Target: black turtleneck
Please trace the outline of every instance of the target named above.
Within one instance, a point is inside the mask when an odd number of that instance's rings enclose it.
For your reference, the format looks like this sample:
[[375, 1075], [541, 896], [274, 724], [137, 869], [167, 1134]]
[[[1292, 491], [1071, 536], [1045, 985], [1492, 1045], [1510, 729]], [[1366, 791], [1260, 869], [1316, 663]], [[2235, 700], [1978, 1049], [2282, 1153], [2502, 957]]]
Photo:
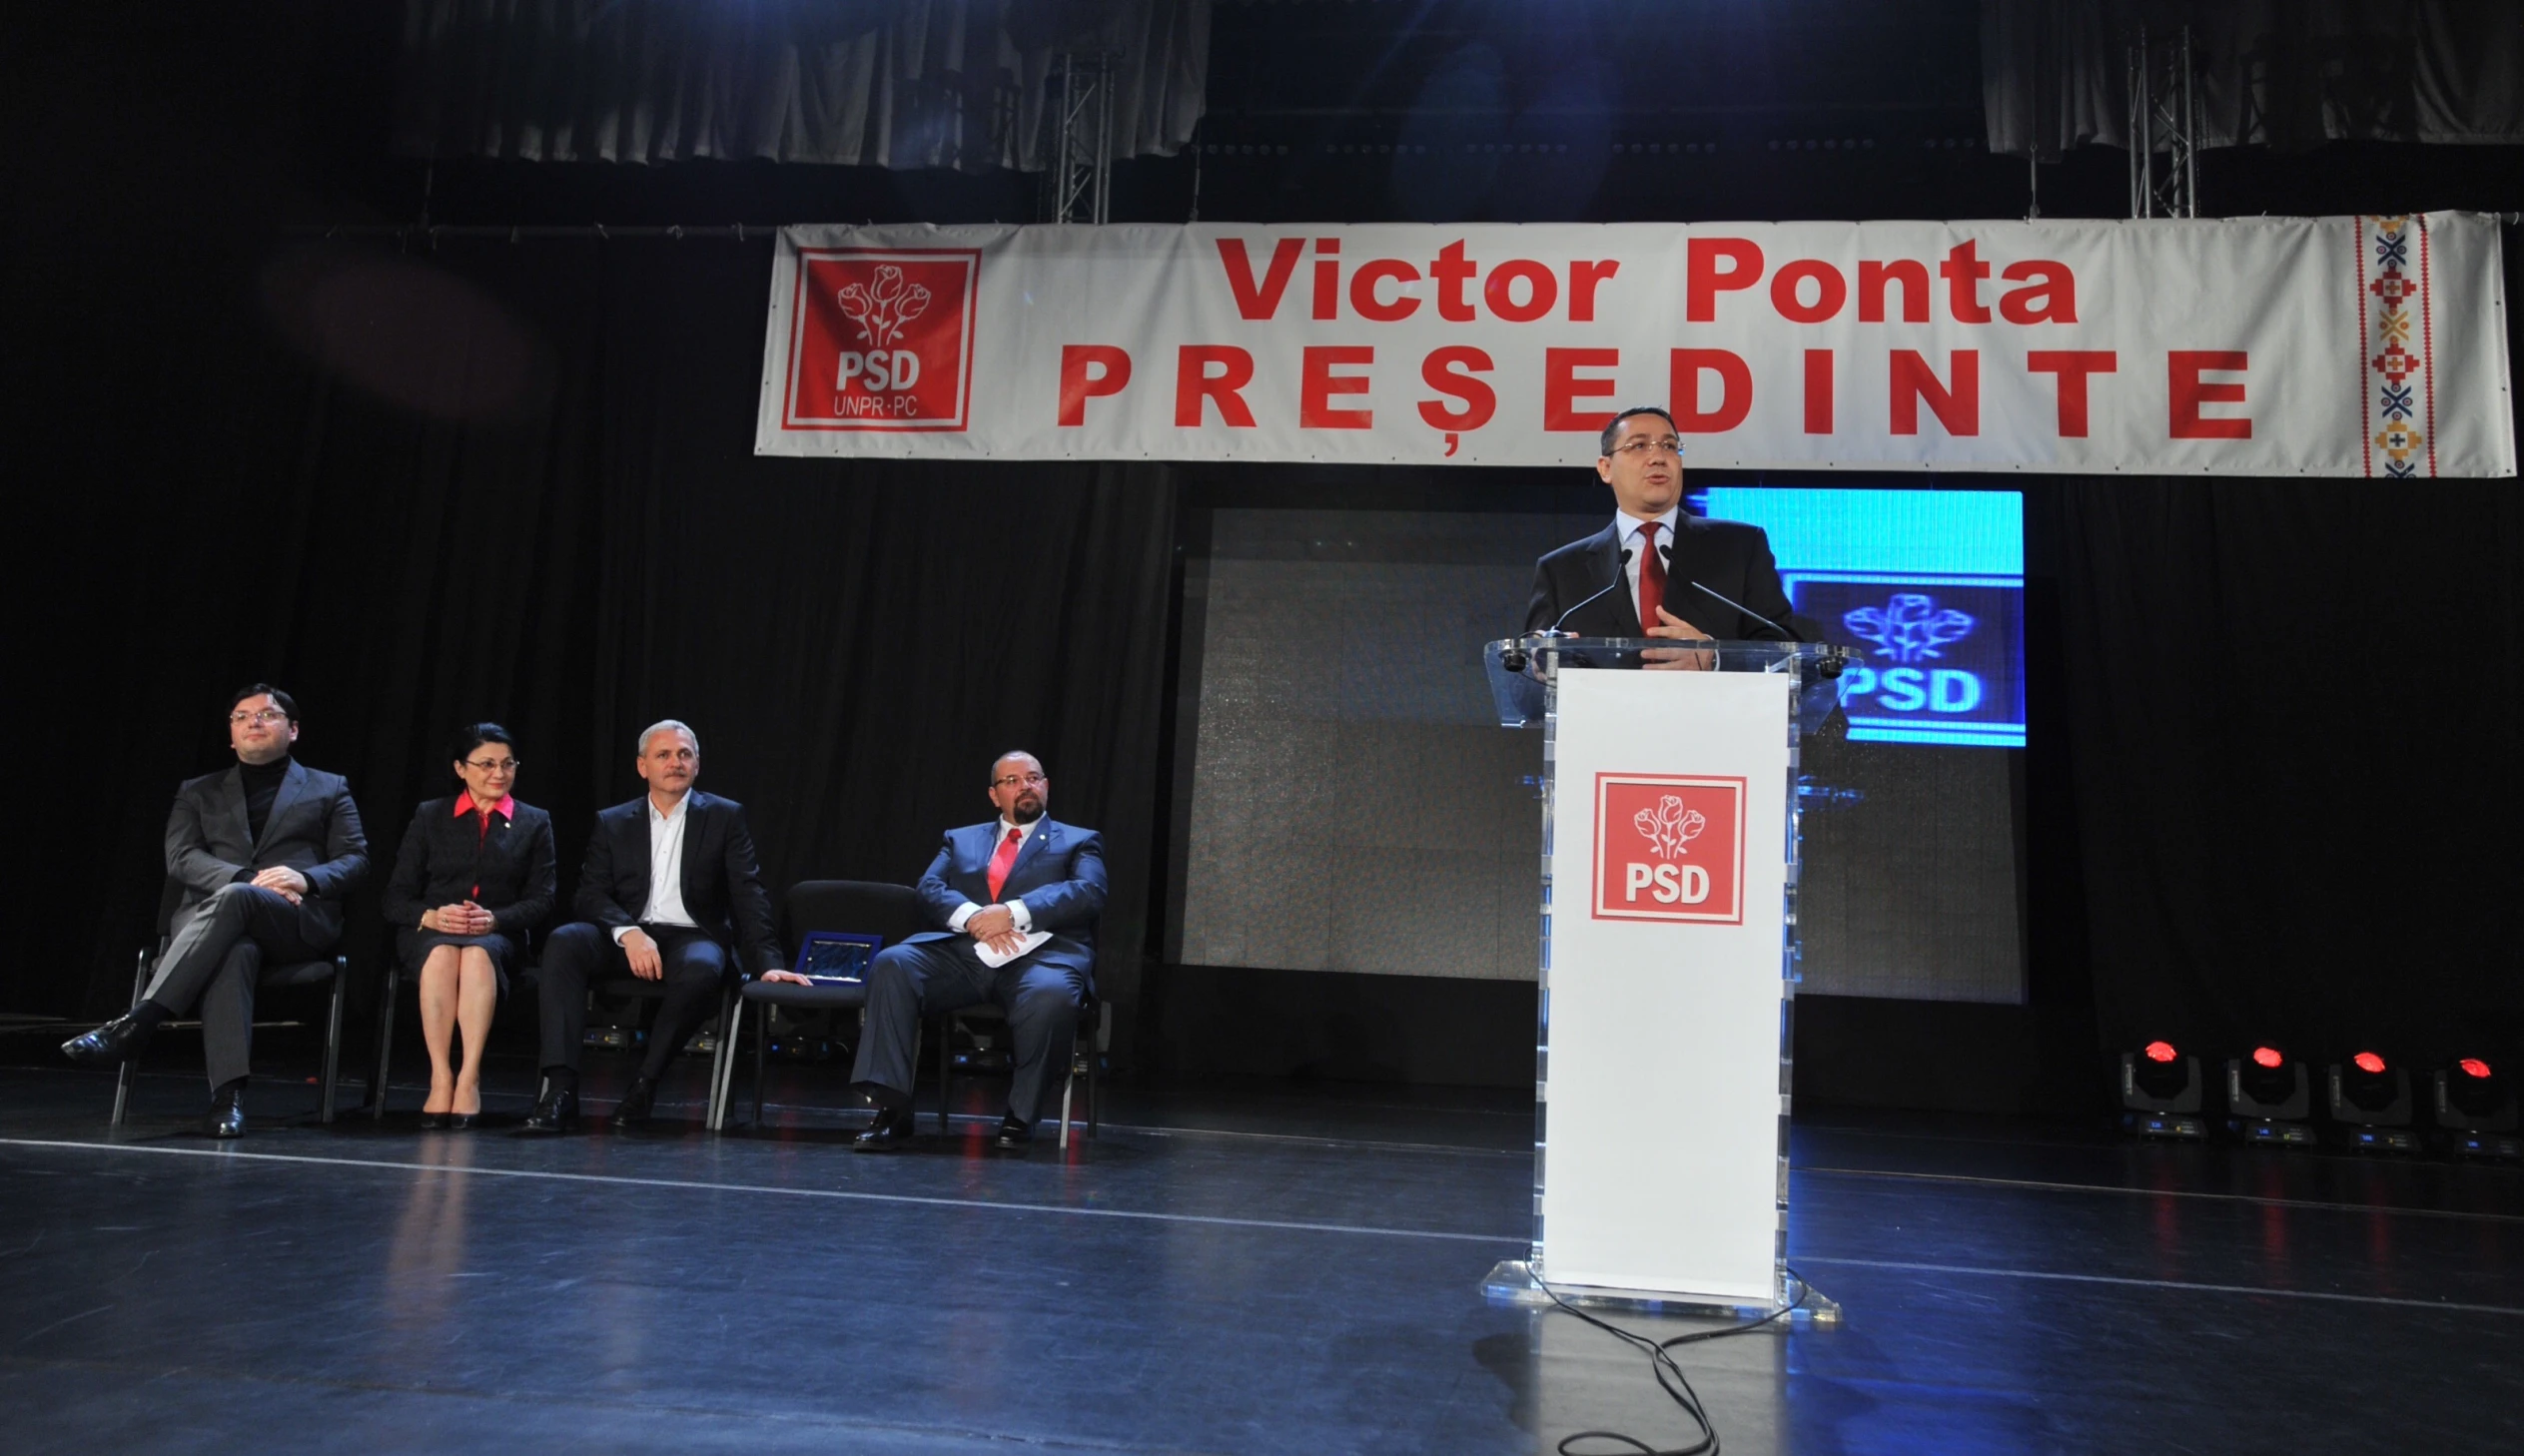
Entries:
[[274, 761], [263, 765], [239, 764], [249, 821], [250, 833], [257, 842], [262, 836], [280, 787], [292, 765], [291, 757], [285, 755]]

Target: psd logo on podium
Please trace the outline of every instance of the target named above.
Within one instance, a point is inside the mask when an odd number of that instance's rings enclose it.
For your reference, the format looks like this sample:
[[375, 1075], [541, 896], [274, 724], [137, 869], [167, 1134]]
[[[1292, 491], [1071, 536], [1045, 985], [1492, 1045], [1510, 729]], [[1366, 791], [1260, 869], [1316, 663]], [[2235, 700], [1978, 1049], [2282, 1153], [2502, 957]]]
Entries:
[[797, 258], [781, 428], [807, 430], [963, 431], [969, 422], [978, 250], [800, 249]]
[[1741, 777], [1601, 773], [1597, 775], [1592, 915], [1597, 919], [1735, 924], [1743, 923], [1742, 882], [1746, 780]]

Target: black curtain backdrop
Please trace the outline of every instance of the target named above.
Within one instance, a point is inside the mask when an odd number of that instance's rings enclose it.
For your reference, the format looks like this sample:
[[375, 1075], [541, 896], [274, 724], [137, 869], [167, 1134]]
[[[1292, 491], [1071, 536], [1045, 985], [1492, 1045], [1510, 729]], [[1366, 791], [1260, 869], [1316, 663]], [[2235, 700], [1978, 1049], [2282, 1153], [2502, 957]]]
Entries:
[[[306, 761], [351, 775], [384, 868], [415, 802], [449, 785], [441, 739], [456, 722], [491, 716], [518, 732], [525, 797], [556, 812], [568, 886], [591, 811], [632, 796], [631, 734], [661, 715], [692, 721], [704, 741], [704, 785], [749, 804], [770, 880], [915, 877], [943, 827], [979, 818], [988, 759], [1014, 745], [1040, 752], [1055, 779], [1054, 813], [1107, 831], [1116, 875], [1102, 979], [1125, 1012], [1137, 1007], [1169, 774], [1162, 755], [1176, 510], [1185, 480], [1267, 482], [1266, 468], [785, 461], [751, 454], [769, 242], [458, 243], [434, 254], [312, 239], [276, 247], [232, 287], [177, 305], [167, 335], [121, 375], [181, 380], [177, 428], [151, 429], [129, 390], [80, 395], [67, 420], [94, 433], [34, 469], [75, 479], [67, 455], [113, 464], [52, 498], [94, 547], [23, 615], [72, 652], [42, 672], [77, 710], [79, 773], [44, 780], [67, 874], [39, 957], [11, 964], [9, 1008], [99, 1015], [120, 1006], [160, 880], [159, 835], [174, 782], [224, 763], [223, 689], [267, 677], [300, 695]], [[2524, 502], [2513, 483], [2110, 479], [2028, 479], [2058, 607], [2033, 777], [2070, 785], [2032, 807], [2034, 1000], [2091, 983], [2097, 1040], [2107, 1049], [2159, 1034], [2213, 1048], [2264, 1035], [2314, 1050], [2373, 1040], [2420, 1058], [2515, 1032], [2518, 1008], [2518, 639], [2524, 628]], [[352, 948], [375, 965], [384, 927], [364, 909]]]
[[2103, 1029], [2119, 1048], [2167, 1034], [2179, 1045], [2232, 1048], [2261, 1037], [2306, 1054], [2342, 1056], [2368, 1045], [2410, 1061], [2513, 1047], [2524, 1002], [2524, 848], [2516, 833], [2524, 699], [2524, 504], [2514, 481], [2103, 480], [2068, 481], [2064, 491], [2064, 648], [2091, 953]]
[[[1054, 813], [1109, 833], [1117, 892], [1105, 926], [1104, 986], [1126, 1015], [1136, 1010], [1161, 851], [1176, 508], [1189, 480], [1268, 485], [1269, 468], [795, 461], [751, 454], [769, 242], [467, 242], [432, 253], [310, 239], [139, 291], [158, 334], [107, 331], [93, 346], [116, 389], [61, 389], [29, 460], [71, 575], [31, 581], [37, 681], [54, 685], [77, 727], [32, 802], [60, 832], [36, 869], [56, 886], [33, 956], [8, 963], [6, 1008], [101, 1015], [120, 1006], [161, 878], [158, 842], [173, 784], [224, 763], [223, 689], [267, 677], [300, 695], [306, 761], [351, 775], [384, 869], [414, 803], [448, 786], [442, 739], [456, 722], [496, 717], [519, 734], [524, 797], [556, 812], [567, 888], [592, 810], [632, 796], [631, 734], [654, 717], [681, 716], [701, 732], [705, 785], [749, 804], [770, 880], [915, 877], [943, 828], [980, 817], [989, 758], [1015, 745], [1040, 752], [1054, 777]], [[2524, 503], [2512, 481], [2033, 479], [2039, 643], [2029, 832], [2036, 1006], [2091, 1000], [2103, 1049], [2158, 1035], [2209, 1048], [2270, 1035], [2315, 1054], [2373, 1040], [2416, 1059], [2515, 1035], [2518, 1019], [2518, 637], [2524, 634]], [[364, 908], [352, 948], [375, 966], [385, 928]], [[149, 386], [166, 386], [169, 424], [152, 426]], [[1202, 1065], [1200, 1049], [1169, 1048], [1166, 1065]]]
[[[750, 435], [771, 252], [768, 243], [482, 246], [427, 258], [334, 242], [285, 251], [262, 272], [193, 402], [218, 437], [189, 442], [186, 473], [127, 476], [88, 505], [112, 549], [90, 582], [115, 618], [89, 674], [94, 773], [78, 794], [102, 872], [79, 883], [78, 961], [13, 989], [12, 1003], [100, 1014], [119, 1007], [162, 871], [155, 846], [174, 782], [224, 762], [223, 690], [262, 677], [293, 690], [305, 719], [300, 757], [351, 777], [384, 875], [414, 803], [452, 784], [442, 741], [458, 722], [492, 717], [518, 734], [522, 797], [555, 812], [568, 892], [593, 810], [636, 795], [632, 736], [668, 715], [693, 723], [703, 743], [702, 787], [745, 801], [774, 890], [802, 878], [916, 879], [944, 828], [985, 818], [987, 766], [999, 750], [1026, 746], [1048, 765], [1055, 816], [1107, 830], [1116, 888], [1104, 921], [1103, 988], [1125, 1006], [1135, 997], [1146, 906], [1173, 527], [1165, 467], [842, 464], [754, 458]], [[364, 911], [352, 946], [376, 964], [384, 927]]]

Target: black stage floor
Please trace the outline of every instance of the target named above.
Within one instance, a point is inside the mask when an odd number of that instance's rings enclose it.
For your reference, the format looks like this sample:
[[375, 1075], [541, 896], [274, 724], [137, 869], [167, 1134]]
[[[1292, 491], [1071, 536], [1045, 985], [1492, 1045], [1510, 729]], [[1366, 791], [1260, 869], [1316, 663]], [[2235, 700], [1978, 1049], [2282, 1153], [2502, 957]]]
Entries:
[[[1064, 1154], [987, 1155], [988, 1108], [906, 1154], [878, 1159], [842, 1147], [853, 1119], [817, 1109], [841, 1081], [834, 1068], [784, 1071], [765, 1132], [700, 1131], [701, 1063], [678, 1068], [664, 1111], [689, 1125], [546, 1141], [417, 1129], [418, 1085], [386, 1123], [292, 1124], [313, 1087], [259, 1085], [256, 1135], [224, 1147], [192, 1135], [199, 1076], [145, 1077], [133, 1126], [108, 1134], [108, 1078], [48, 1067], [17, 1037], [0, 1078], [0, 1446], [14, 1453], [544, 1450], [634, 1452], [1548, 1452], [1569, 1432], [1608, 1427], [1674, 1447], [1692, 1434], [1632, 1351], [1565, 1314], [1484, 1307], [1477, 1285], [1495, 1259], [1520, 1255], [1529, 1212], [1529, 1102], [1512, 1094], [1277, 1085], [1112, 1092], [1103, 1135]], [[1841, 1326], [1774, 1328], [1681, 1351], [1729, 1452], [2524, 1450], [2524, 1171], [2251, 1149], [2140, 1147], [2058, 1126], [1814, 1111], [1794, 1132], [1793, 1263], [1847, 1310]], [[492, 1112], [522, 1113], [526, 1069], [496, 1067]], [[1701, 1326], [1682, 1320], [1624, 1319], [1659, 1335]]]

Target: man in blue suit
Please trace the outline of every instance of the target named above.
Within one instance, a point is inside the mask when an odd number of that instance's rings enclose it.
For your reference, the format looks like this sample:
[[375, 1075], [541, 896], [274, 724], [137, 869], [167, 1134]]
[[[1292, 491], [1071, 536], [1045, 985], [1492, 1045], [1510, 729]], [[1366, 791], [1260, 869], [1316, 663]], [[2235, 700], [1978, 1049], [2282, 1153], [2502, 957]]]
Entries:
[[999, 1147], [1021, 1151], [1030, 1141], [1044, 1100], [1070, 1064], [1078, 1012], [1091, 995], [1096, 922], [1107, 896], [1107, 878], [1099, 834], [1047, 818], [1048, 780], [1035, 756], [1021, 751], [1004, 754], [993, 764], [989, 796], [999, 815], [990, 822], [949, 831], [917, 889], [933, 929], [881, 950], [868, 971], [865, 1025], [852, 1075], [877, 1113], [854, 1143], [862, 1151], [892, 1150], [909, 1139], [916, 1037], [921, 1019], [986, 1002], [1002, 1007], [1009, 1019], [1015, 1059], [1009, 1105], [998, 1135]]

